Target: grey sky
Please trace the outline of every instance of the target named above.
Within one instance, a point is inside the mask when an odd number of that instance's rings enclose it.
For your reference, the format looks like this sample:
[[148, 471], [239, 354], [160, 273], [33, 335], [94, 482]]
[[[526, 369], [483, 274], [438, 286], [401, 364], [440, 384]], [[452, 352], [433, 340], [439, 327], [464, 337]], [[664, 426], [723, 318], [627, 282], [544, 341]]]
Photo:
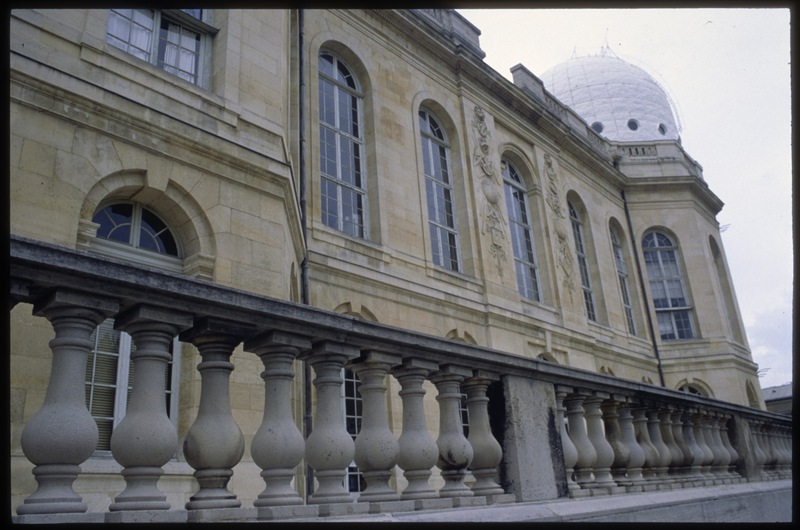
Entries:
[[718, 216], [719, 225], [728, 227], [721, 235], [753, 356], [764, 375], [759, 379], [763, 388], [792, 381], [792, 293], [793, 267], [790, 51], [790, 9], [577, 9], [550, 10], [460, 9], [460, 13], [481, 30], [480, 42], [488, 64], [510, 80], [510, 68], [520, 62], [537, 76], [574, 55], [596, 55], [605, 43], [620, 58], [642, 67], [666, 88], [676, 106], [682, 128], [682, 143], [688, 154], [702, 165], [707, 183], [726, 205]]

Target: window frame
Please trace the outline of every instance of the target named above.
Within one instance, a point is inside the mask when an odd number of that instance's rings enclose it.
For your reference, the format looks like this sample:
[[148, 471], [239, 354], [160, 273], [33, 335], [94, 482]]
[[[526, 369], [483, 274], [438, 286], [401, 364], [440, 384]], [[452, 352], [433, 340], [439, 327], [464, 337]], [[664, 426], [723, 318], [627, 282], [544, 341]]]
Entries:
[[[218, 29], [207, 23], [210, 18], [210, 10], [204, 9], [200, 10], [201, 19], [197, 18], [183, 9], [157, 9], [141, 8], [128, 9], [124, 11], [135, 11], [147, 15], [152, 24], [146, 50], [138, 47], [143, 53], [139, 54], [130, 52], [131, 40], [130, 32], [125, 39], [111, 33], [112, 18], [118, 16], [132, 22], [134, 18], [122, 13], [123, 9], [112, 9], [108, 10], [105, 43], [151, 65], [162, 71], [196, 86], [207, 89], [210, 83], [210, 60], [213, 37], [218, 33]], [[163, 23], [173, 24], [182, 30], [192, 31], [197, 37], [197, 52], [192, 52], [195, 56], [194, 64], [195, 68], [194, 79], [189, 79], [172, 69], [183, 71], [179, 66], [167, 64], [165, 60], [165, 48], [162, 44], [161, 32]], [[125, 44], [120, 46], [115, 41]]]
[[637, 335], [636, 323], [633, 310], [633, 297], [628, 280], [628, 276], [625, 251], [623, 244], [624, 239], [619, 235], [617, 230], [611, 225], [609, 229], [612, 251], [615, 263], [623, 308], [629, 333], [633, 335]]
[[[320, 212], [322, 224], [355, 238], [369, 240], [369, 208], [367, 178], [364, 105], [365, 97], [360, 82], [351, 66], [339, 54], [327, 49], [321, 49], [318, 55], [318, 104], [320, 195]], [[341, 128], [341, 101], [344, 96], [353, 98], [355, 102], [355, 118], [348, 121], [350, 128], [356, 128], [358, 135]], [[350, 155], [351, 171], [355, 179], [357, 174], [361, 183], [351, 183], [342, 178], [344, 171], [344, 163], [342, 147], [344, 141], [352, 143], [354, 150]], [[333, 134], [333, 141], [335, 176], [324, 169], [326, 143], [323, 139], [324, 130]], [[333, 72], [339, 72], [340, 67], [345, 69], [353, 83], [352, 87], [322, 71], [323, 56], [331, 56]], [[323, 116], [323, 90], [325, 86], [332, 86], [332, 108], [334, 124], [328, 123]], [[335, 187], [335, 224], [329, 220], [330, 214], [327, 210], [326, 202], [328, 196], [325, 192], [326, 182]], [[344, 192], [351, 193], [354, 200], [349, 211], [345, 211]], [[348, 217], [352, 219], [360, 217], [358, 221], [347, 221]], [[353, 154], [357, 148], [358, 155]], [[348, 231], [348, 226], [354, 227]]]
[[[512, 161], [504, 157], [501, 161], [501, 171], [503, 178], [508, 220], [511, 234], [512, 246], [514, 256], [518, 290], [524, 298], [537, 302], [541, 302], [541, 292], [540, 273], [538, 264], [531, 212], [528, 199], [528, 191], [523, 181], [523, 177]], [[526, 257], [520, 256], [522, 243], [526, 245], [525, 252], [530, 255]], [[523, 215], [523, 219], [516, 219], [516, 213]], [[520, 232], [525, 241], [519, 242]]]
[[[456, 192], [454, 188], [450, 144], [440, 119], [429, 109], [421, 107], [418, 112], [418, 121], [421, 140], [421, 149], [423, 173], [425, 182], [425, 192], [431, 253], [431, 258], [435, 265], [453, 272], [463, 273], [463, 263], [461, 252], [460, 234], [458, 227], [458, 212]], [[440, 205], [437, 199], [439, 189], [442, 193], [445, 208], [444, 215], [440, 213]], [[438, 171], [434, 162], [438, 158]], [[435, 127], [435, 131], [432, 131], [431, 121]], [[448, 253], [443, 252], [447, 246]], [[440, 222], [443, 215], [444, 223]], [[444, 170], [440, 171], [444, 163]], [[451, 207], [447, 212], [447, 205]]]
[[[642, 236], [642, 251], [648, 278], [648, 284], [658, 327], [658, 335], [662, 341], [695, 340], [697, 336], [693, 319], [693, 308], [682, 270], [680, 247], [675, 241], [673, 237], [660, 230], [649, 230]], [[673, 294], [670, 290], [669, 282], [678, 282], [684, 303], [683, 305], [672, 305], [673, 297], [666, 295], [664, 299], [670, 305], [666, 307], [659, 307], [655, 295], [654, 285], [661, 283], [659, 291], [667, 295]], [[662, 255], [666, 253], [672, 253], [675, 273], [670, 275], [665, 268]], [[668, 316], [671, 332], [668, 334], [662, 333], [662, 325], [665, 321]], [[681, 327], [676, 319], [679, 314], [685, 326]], [[667, 240], [670, 245], [662, 245], [659, 236]], [[647, 240], [652, 236], [655, 246], [648, 245]], [[688, 336], [682, 336], [681, 332], [687, 328], [689, 332]], [[651, 263], [657, 263], [658, 271], [653, 270]], [[655, 256], [656, 262], [650, 259], [651, 254]], [[653, 272], [659, 272], [658, 277]]]
[[583, 227], [584, 223], [582, 216], [571, 200], [567, 201], [571, 227], [572, 229], [574, 246], [576, 255], [581, 283], [585, 314], [590, 321], [598, 322], [597, 304], [591, 277], [591, 270], [589, 260], [589, 254], [586, 245]]

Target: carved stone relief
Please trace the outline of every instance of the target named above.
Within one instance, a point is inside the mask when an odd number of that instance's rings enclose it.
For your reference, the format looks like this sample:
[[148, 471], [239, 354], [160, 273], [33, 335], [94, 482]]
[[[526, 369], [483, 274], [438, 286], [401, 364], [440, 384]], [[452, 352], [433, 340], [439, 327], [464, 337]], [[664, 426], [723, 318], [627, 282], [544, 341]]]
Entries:
[[502, 188], [498, 181], [496, 170], [492, 159], [489, 141], [490, 135], [488, 127], [486, 123], [484, 110], [476, 105], [472, 124], [476, 139], [476, 146], [473, 157], [473, 163], [481, 169], [481, 188], [482, 192], [481, 209], [481, 234], [490, 236], [490, 252], [496, 261], [498, 273], [503, 276], [504, 264], [506, 257], [505, 243], [506, 235], [505, 225], [506, 221], [500, 209], [500, 203], [502, 196]]
[[562, 202], [557, 172], [554, 161], [549, 153], [544, 153], [544, 171], [547, 177], [547, 184], [546, 201], [553, 214], [553, 229], [555, 233], [558, 245], [557, 261], [563, 273], [563, 283], [571, 292], [574, 288], [573, 274], [574, 266], [574, 256], [569, 241], [569, 220]]

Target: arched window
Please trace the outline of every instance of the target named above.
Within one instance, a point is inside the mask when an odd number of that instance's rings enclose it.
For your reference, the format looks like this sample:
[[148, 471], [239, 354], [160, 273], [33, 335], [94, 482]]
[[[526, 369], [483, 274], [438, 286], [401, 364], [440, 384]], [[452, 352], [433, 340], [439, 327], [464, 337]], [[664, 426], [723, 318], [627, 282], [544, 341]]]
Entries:
[[[128, 202], [115, 202], [99, 209], [91, 220], [99, 225], [96, 237], [90, 247], [93, 252], [171, 271], [182, 271], [182, 266], [180, 245], [173, 232], [157, 214], [138, 203]], [[113, 429], [122, 419], [126, 412], [129, 393], [133, 379], [134, 366], [130, 361], [130, 355], [135, 349], [135, 345], [128, 334], [114, 329], [114, 319], [107, 319], [96, 328], [91, 337], [93, 344], [87, 363], [85, 392], [87, 408], [98, 424], [99, 438], [97, 451], [110, 451], [110, 440]], [[172, 345], [173, 360], [167, 366], [166, 385], [168, 413], [173, 422], [177, 423], [180, 343], [176, 338]]]
[[629, 333], [635, 335], [636, 331], [631, 295], [629, 287], [628, 276], [624, 250], [622, 244], [622, 239], [618, 234], [616, 229], [612, 225], [610, 232], [613, 253], [620, 287], [622, 301]]
[[568, 208], [574, 239], [577, 260], [580, 273], [584, 304], [586, 313], [588, 320], [597, 321], [597, 317], [594, 294], [592, 285], [587, 252], [584, 236], [583, 221], [578, 211], [571, 201], [568, 201]]
[[355, 237], [366, 238], [367, 215], [366, 182], [364, 168], [363, 121], [363, 98], [356, 78], [340, 58], [332, 53], [323, 51], [319, 56], [319, 113], [321, 196], [321, 211], [323, 224]]
[[688, 384], [684, 384], [677, 389], [680, 391], [685, 392], [690, 394], [704, 396], [708, 397], [703, 391], [703, 390], [694, 385]]
[[736, 310], [736, 304], [733, 291], [721, 250], [714, 239], [710, 237], [709, 242], [711, 252], [720, 294], [722, 298], [721, 303], [734, 340], [740, 343], [744, 343], [744, 335]]
[[540, 301], [540, 290], [537, 264], [530, 212], [528, 207], [527, 192], [519, 173], [511, 161], [503, 159], [501, 164], [510, 229], [515, 262], [515, 266], [518, 288], [521, 295], [531, 300]]
[[461, 272], [458, 239], [458, 231], [456, 225], [455, 199], [450, 170], [450, 148], [445, 132], [436, 117], [426, 110], [422, 108], [419, 112], [424, 173], [425, 177], [429, 227], [433, 259], [435, 264], [457, 272]]
[[644, 235], [642, 246], [654, 306], [656, 313], [661, 340], [693, 339], [694, 335], [691, 320], [691, 308], [680, 271], [678, 247], [671, 238], [662, 232], [652, 231]]

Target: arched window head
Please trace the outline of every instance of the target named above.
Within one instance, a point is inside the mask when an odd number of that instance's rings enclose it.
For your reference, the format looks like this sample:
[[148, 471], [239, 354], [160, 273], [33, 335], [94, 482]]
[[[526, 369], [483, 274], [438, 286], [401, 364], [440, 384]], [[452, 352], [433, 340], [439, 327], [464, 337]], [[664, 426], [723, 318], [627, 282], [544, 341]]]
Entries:
[[351, 71], [341, 59], [332, 53], [323, 51], [319, 56], [319, 114], [321, 197], [321, 210], [322, 220], [325, 225], [353, 236], [363, 238], [368, 237], [366, 230], [367, 203], [366, 196], [366, 178], [364, 170], [363, 119], [363, 98], [356, 80]]
[[698, 395], [708, 397], [704, 391], [698, 387], [694, 385], [688, 384], [684, 384], [679, 387], [678, 390], [684, 392], [695, 395]]
[[425, 109], [420, 109], [418, 116], [421, 135], [421, 146], [425, 179], [429, 227], [434, 264], [461, 273], [458, 230], [456, 224], [455, 199], [450, 170], [450, 148], [446, 135], [437, 118]]
[[160, 217], [150, 210], [137, 203], [121, 202], [109, 205], [98, 211], [94, 216], [92, 221], [99, 224], [96, 237], [130, 246], [137, 249], [145, 250], [168, 256], [180, 257], [179, 247], [173, 234], [166, 224]]
[[532, 227], [532, 223], [527, 198], [527, 192], [522, 179], [516, 168], [510, 160], [502, 159], [501, 165], [513, 248], [518, 289], [521, 295], [531, 300], [540, 301], [540, 291], [538, 269]]
[[568, 208], [574, 239], [577, 260], [580, 273], [584, 304], [586, 313], [588, 320], [597, 321], [597, 316], [589, 266], [588, 255], [585, 243], [584, 235], [583, 220], [577, 208], [573, 205], [572, 201], [568, 201]]
[[654, 307], [656, 312], [660, 336], [662, 340], [693, 339], [694, 335], [691, 320], [691, 307], [686, 292], [679, 265], [679, 249], [671, 238], [662, 232], [654, 231], [645, 234], [642, 244], [643, 251]]

